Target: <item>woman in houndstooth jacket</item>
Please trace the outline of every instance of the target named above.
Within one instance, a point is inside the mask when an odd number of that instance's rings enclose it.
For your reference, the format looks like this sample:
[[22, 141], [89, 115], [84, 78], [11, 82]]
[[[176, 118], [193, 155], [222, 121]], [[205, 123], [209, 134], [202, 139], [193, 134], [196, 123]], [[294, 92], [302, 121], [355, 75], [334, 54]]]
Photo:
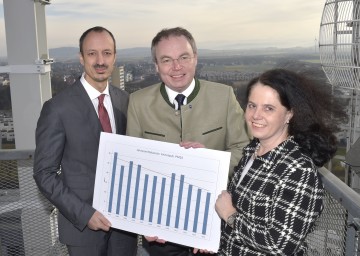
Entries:
[[[222, 228], [219, 255], [304, 255], [306, 251], [305, 237], [312, 231], [315, 222], [320, 215], [323, 207], [323, 188], [317, 168], [330, 160], [337, 150], [337, 143], [334, 135], [336, 115], [331, 116], [332, 109], [341, 109], [326, 91], [320, 89], [309, 79], [304, 76], [294, 72], [282, 69], [275, 69], [266, 72], [251, 81], [247, 88], [245, 117], [248, 127], [254, 138], [243, 151], [243, 156], [235, 170], [234, 174], [227, 191], [223, 191], [219, 196], [216, 202], [216, 211], [224, 223]], [[330, 126], [330, 117], [333, 121]]]

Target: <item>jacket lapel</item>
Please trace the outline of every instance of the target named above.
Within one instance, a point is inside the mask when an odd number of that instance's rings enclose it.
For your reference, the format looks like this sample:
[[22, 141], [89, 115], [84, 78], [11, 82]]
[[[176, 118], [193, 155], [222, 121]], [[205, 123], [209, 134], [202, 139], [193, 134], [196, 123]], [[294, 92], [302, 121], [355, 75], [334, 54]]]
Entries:
[[75, 97], [74, 101], [77, 106], [78, 109], [83, 113], [84, 113], [84, 118], [89, 121], [88, 122], [89, 128], [94, 136], [99, 140], [100, 136], [100, 132], [102, 131], [100, 122], [97, 115], [93, 105], [86, 91], [80, 81], [79, 80], [72, 86], [74, 86], [73, 95], [71, 96]]

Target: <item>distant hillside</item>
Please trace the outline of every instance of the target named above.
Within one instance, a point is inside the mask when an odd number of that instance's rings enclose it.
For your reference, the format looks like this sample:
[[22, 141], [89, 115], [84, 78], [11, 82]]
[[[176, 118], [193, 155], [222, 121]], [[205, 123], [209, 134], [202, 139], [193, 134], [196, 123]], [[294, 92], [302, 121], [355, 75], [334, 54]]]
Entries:
[[63, 47], [59, 48], [49, 49], [49, 54], [50, 58], [61, 60], [69, 60], [78, 58], [79, 49], [76, 47]]
[[[49, 50], [49, 54], [50, 58], [52, 58], [56, 60], [64, 61], [69, 60], [78, 59], [79, 49], [80, 48], [74, 47], [62, 47], [60, 48], [54, 48]], [[123, 58], [127, 59], [129, 58], [134, 59], [150, 57], [151, 55], [150, 48], [142, 47], [136, 47], [138, 48], [117, 49], [117, 57], [119, 58]]]
[[316, 50], [312, 47], [303, 47], [283, 48], [271, 47], [267, 47], [265, 48], [259, 48], [237, 49], [230, 49], [232, 48], [227, 49], [219, 50], [199, 49], [199, 55], [203, 57], [212, 56], [226, 56], [237, 55], [244, 56], [265, 55], [288, 54], [314, 54]]
[[[303, 47], [285, 48], [267, 47], [269, 48], [245, 49], [229, 49], [219, 50], [203, 49], [199, 49], [199, 56], [202, 57], [227, 56], [241, 55], [246, 56], [256, 55], [283, 54], [305, 54], [314, 53], [314, 47]], [[150, 48], [146, 47], [139, 47], [135, 48], [117, 49], [117, 55], [118, 59], [130, 59], [151, 58], [151, 52]], [[54, 57], [55, 61], [78, 60], [78, 53], [79, 49], [76, 47], [62, 47], [60, 48], [54, 48], [49, 50], [50, 59]]]

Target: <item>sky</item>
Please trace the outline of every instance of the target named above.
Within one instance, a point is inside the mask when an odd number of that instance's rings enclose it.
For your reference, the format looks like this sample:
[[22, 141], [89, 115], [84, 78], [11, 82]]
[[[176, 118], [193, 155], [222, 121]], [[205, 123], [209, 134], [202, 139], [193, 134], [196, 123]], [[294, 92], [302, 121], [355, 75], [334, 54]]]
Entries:
[[[48, 49], [69, 46], [78, 47], [78, 41], [81, 34], [87, 29], [93, 26], [101, 25], [113, 32], [117, 42], [117, 48], [150, 47], [150, 43], [155, 34], [164, 28], [179, 26], [184, 27], [192, 33], [200, 49], [235, 49], [265, 47], [309, 47], [314, 46], [318, 39], [320, 23], [325, 0], [199, 0], [180, 0], [176, 1], [160, 0], [72, 0], [51, 0], [51, 4], [45, 7]], [[6, 48], [3, 1], [0, 1], [0, 56], [6, 56]]]

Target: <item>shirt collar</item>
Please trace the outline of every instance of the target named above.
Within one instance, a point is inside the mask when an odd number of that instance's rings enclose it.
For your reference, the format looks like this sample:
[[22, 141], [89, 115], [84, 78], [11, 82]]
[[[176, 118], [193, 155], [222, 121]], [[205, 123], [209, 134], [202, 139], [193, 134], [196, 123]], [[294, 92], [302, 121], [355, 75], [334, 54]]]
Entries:
[[[166, 84], [165, 87], [170, 103], [174, 103], [175, 99], [175, 97], [180, 93], [170, 89]], [[184, 103], [185, 105], [187, 101], [187, 97], [191, 94], [195, 87], [195, 80], [193, 79], [188, 88], [181, 93], [182, 94], [186, 97]]]
[[101, 93], [92, 86], [86, 81], [85, 76], [84, 78], [85, 73], [83, 73], [80, 79], [80, 80], [91, 100], [97, 99], [101, 94], [110, 95], [109, 92], [109, 88], [108, 83], [104, 91], [102, 92]]

